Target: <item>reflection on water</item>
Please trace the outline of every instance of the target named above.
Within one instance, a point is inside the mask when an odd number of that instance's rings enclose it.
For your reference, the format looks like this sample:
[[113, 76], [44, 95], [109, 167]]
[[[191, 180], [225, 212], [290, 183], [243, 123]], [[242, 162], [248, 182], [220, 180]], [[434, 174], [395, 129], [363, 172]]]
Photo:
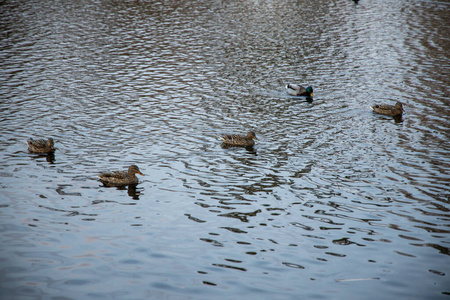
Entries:
[[37, 160], [42, 159], [40, 158], [45, 158], [47, 162], [52, 163], [56, 162], [55, 161], [55, 153], [53, 152], [54, 153], [38, 154], [33, 154], [29, 155], [33, 158]]
[[139, 200], [139, 198], [141, 194], [141, 192], [137, 189], [137, 185], [129, 185], [127, 186], [116, 187], [112, 187], [110, 188], [115, 188], [120, 191], [121, 190], [126, 190], [129, 197], [130, 197], [134, 200]]
[[[442, 298], [449, 294], [448, 281], [450, 176], [449, 141], [449, 27], [447, 17], [450, 6], [442, 1], [339, 1], [250, 1], [145, 1], [7, 2], [0, 4], [1, 144], [0, 184], [1, 202], [0, 294], [2, 298], [212, 298], [323, 298], [340, 299], [363, 293], [369, 298]], [[120, 169], [133, 164], [141, 165], [146, 174], [135, 187], [104, 187], [96, 176], [105, 169]], [[259, 139], [253, 148], [226, 148], [217, 137], [224, 132], [241, 132], [254, 131]], [[58, 147], [54, 155], [28, 154], [25, 142], [29, 137], [53, 136]], [[368, 107], [376, 102], [393, 104], [400, 99], [405, 105], [405, 114], [399, 118], [373, 114]], [[288, 95], [283, 87], [289, 82], [314, 86], [314, 101]]]
[[[239, 148], [244, 149], [248, 152], [246, 153], [252, 154], [256, 156], [257, 154], [256, 147], [254, 146], [232, 146], [228, 144], [224, 143], [222, 143], [221, 146], [224, 149], [234, 149]], [[237, 151], [239, 151], [238, 149]]]

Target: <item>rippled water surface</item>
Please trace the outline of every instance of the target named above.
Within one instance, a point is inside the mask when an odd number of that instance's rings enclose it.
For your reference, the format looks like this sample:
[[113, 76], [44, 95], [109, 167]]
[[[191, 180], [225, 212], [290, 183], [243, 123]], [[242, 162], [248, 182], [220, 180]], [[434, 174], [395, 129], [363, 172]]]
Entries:
[[[392, 0], [244, 1], [124, 1], [114, 0], [96, 1], [7, 0], [0, 3], [0, 197], [0, 295], [1, 299], [186, 299], [445, 299], [450, 295], [450, 130], [450, 5], [447, 1]], [[96, 179], [99, 172], [126, 168], [136, 163], [144, 174], [136, 188], [106, 188]], [[253, 149], [221, 147], [220, 134], [244, 133], [253, 130], [259, 139]], [[28, 153], [25, 141], [30, 137], [39, 138], [54, 137], [57, 149], [53, 157]], [[404, 102], [405, 112], [401, 119], [373, 114], [368, 107], [376, 102], [394, 104], [396, 100]], [[314, 102], [286, 95], [284, 85], [291, 82], [314, 86]]]

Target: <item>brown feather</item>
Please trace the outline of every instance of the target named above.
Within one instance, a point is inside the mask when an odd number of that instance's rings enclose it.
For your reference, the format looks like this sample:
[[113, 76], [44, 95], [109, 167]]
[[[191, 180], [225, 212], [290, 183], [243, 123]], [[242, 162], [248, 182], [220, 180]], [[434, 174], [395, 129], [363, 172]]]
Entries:
[[247, 135], [239, 135], [235, 134], [227, 135], [221, 137], [222, 139], [224, 144], [230, 146], [244, 146], [242, 147], [248, 146], [252, 146], [255, 144], [254, 139], [258, 140], [257, 139], [256, 136], [254, 132], [248, 132]]
[[128, 169], [127, 171], [116, 171], [103, 173], [99, 175], [100, 180], [104, 185], [109, 186], [122, 186], [136, 184], [138, 183], [138, 179], [136, 175], [134, 174], [138, 174], [143, 175], [140, 171], [138, 167], [135, 165], [131, 165]]
[[401, 102], [397, 102], [395, 105], [379, 104], [377, 104], [373, 106], [371, 106], [371, 108], [375, 113], [393, 116], [400, 115], [403, 113], [403, 106]]
[[29, 151], [35, 153], [51, 153], [55, 151], [56, 150], [54, 147], [54, 142], [52, 138], [48, 138], [47, 140], [43, 139], [35, 140], [31, 138], [27, 141], [28, 149]]

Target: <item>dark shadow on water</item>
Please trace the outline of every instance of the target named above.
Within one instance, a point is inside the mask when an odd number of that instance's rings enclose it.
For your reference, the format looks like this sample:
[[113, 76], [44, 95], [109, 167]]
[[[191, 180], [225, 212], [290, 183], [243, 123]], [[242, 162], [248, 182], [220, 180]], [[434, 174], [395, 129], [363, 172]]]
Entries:
[[140, 189], [137, 189], [137, 184], [132, 185], [118, 186], [110, 185], [106, 183], [102, 182], [102, 187], [111, 188], [115, 188], [118, 190], [127, 190], [128, 196], [129, 196], [134, 200], [139, 200], [139, 198], [142, 194]]
[[33, 159], [37, 159], [45, 157], [46, 161], [52, 164], [55, 162], [55, 156], [54, 152], [45, 154], [38, 154], [31, 152], [29, 153], [31, 154]]
[[395, 123], [402, 123], [403, 121], [403, 115], [399, 115], [393, 116], [385, 115], [374, 113], [373, 114], [375, 115], [387, 120], [387, 119], [391, 119], [391, 118], [393, 119]]
[[297, 102], [302, 102], [313, 103], [313, 98], [308, 96], [294, 96], [288, 95], [287, 97], [288, 99], [292, 99], [296, 101]]
[[232, 218], [240, 220], [241, 222], [248, 223], [250, 217], [254, 217], [263, 211], [261, 209], [257, 209], [257, 210], [250, 212], [238, 212], [224, 213], [218, 214], [218, 216], [223, 217]]
[[236, 148], [245, 148], [249, 154], [253, 154], [253, 155], [257, 156], [257, 152], [254, 146], [239, 146], [231, 145], [224, 143], [223, 142], [221, 146], [223, 149]]
[[141, 193], [138, 189], [137, 191], [137, 185], [129, 185], [128, 188], [128, 195], [134, 200], [139, 200]]
[[257, 152], [254, 148], [254, 146], [246, 146], [245, 148], [249, 154], [253, 154], [253, 155], [257, 156]]
[[401, 115], [396, 115], [398, 116], [393, 116], [393, 118], [396, 124], [397, 123], [402, 123], [403, 121], [403, 116]]

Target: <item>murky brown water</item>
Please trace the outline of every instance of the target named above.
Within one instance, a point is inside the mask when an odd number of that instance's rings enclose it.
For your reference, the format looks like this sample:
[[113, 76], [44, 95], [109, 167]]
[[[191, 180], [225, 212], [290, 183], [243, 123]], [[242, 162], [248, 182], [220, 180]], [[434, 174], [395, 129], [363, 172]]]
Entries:
[[[385, 0], [287, 1], [21, 1], [1, 1], [0, 29], [0, 160], [0, 295], [2, 299], [192, 299], [366, 299], [445, 299], [450, 293], [450, 187], [449, 125], [450, 117], [450, 4], [444, 1]], [[146, 175], [135, 189], [104, 188], [95, 178], [100, 171], [122, 169], [135, 162]], [[253, 129], [259, 139], [254, 149], [222, 148], [218, 136], [224, 133], [243, 133]], [[25, 142], [28, 138], [54, 137], [58, 149], [53, 157], [29, 154]], [[369, 106], [376, 102], [392, 103], [403, 101], [406, 111], [402, 119], [371, 114]], [[313, 85], [315, 98], [312, 104], [285, 94], [284, 85], [291, 82]]]

